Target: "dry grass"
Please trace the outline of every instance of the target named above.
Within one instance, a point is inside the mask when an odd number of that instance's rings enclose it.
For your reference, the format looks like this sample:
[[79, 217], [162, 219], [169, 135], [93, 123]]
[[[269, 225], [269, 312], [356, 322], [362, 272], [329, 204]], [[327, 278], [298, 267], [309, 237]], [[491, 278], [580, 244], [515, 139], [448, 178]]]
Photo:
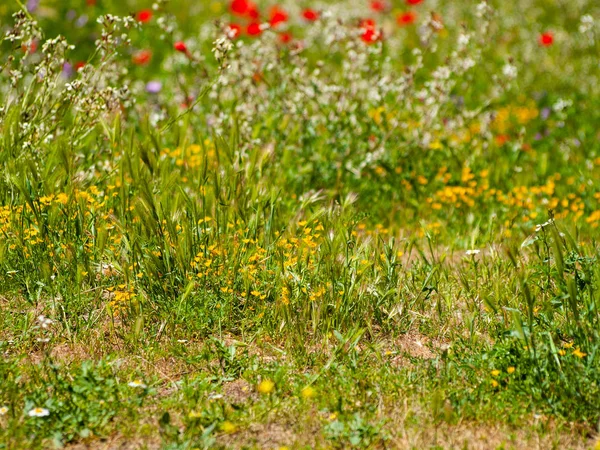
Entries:
[[[392, 449], [449, 449], [488, 450], [493, 449], [554, 450], [589, 450], [595, 447], [595, 439], [591, 436], [586, 439], [576, 425], [564, 425], [559, 430], [552, 423], [540, 424], [531, 423], [521, 428], [511, 428], [501, 425], [491, 425], [485, 426], [469, 423], [421, 427], [407, 424], [401, 421], [392, 421], [386, 426], [392, 438], [371, 448]], [[289, 417], [281, 422], [254, 423], [246, 428], [231, 434], [220, 434], [217, 438], [217, 445], [222, 448], [235, 449], [249, 449], [314, 448], [318, 449], [331, 448], [320, 434], [320, 424], [316, 411], [312, 418], [303, 418], [295, 422]], [[117, 435], [105, 440], [99, 440], [67, 446], [67, 450], [150, 450], [162, 448], [158, 430], [144, 437], [134, 438]]]

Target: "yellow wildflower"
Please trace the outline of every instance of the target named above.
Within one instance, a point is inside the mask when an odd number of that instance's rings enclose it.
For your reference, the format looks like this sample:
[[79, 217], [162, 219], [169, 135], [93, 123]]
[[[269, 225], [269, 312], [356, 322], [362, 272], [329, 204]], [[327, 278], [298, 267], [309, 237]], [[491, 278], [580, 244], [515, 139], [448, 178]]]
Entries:
[[301, 390], [301, 395], [304, 399], [308, 399], [313, 398], [316, 396], [316, 390], [310, 386], [307, 386]]
[[260, 382], [257, 387], [258, 392], [262, 394], [269, 394], [273, 392], [275, 388], [275, 385], [273, 381], [267, 379]]
[[237, 429], [237, 428], [232, 422], [228, 421], [224, 421], [220, 426], [221, 431], [222, 431], [228, 434], [234, 433]]

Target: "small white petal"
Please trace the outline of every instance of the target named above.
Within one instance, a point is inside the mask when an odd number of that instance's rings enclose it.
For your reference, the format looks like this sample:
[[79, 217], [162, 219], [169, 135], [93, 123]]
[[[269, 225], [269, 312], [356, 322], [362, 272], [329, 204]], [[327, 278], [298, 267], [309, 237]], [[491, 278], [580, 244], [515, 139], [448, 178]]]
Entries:
[[141, 381], [139, 380], [134, 380], [134, 381], [128, 383], [128, 386], [134, 388], [139, 388], [144, 389], [148, 386]]
[[49, 415], [49, 410], [45, 408], [34, 408], [27, 413], [31, 417], [44, 417]]

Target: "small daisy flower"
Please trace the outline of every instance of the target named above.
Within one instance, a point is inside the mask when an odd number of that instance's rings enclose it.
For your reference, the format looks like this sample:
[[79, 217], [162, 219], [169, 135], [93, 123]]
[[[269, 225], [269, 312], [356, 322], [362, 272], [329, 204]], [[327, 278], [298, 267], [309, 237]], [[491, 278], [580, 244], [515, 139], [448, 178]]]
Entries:
[[29, 411], [28, 414], [31, 417], [45, 417], [49, 415], [50, 413], [48, 409], [44, 408], [36, 407]]
[[481, 250], [477, 249], [469, 249], [471, 250], [467, 250], [466, 253], [467, 256], [474, 256], [480, 253]]
[[146, 389], [147, 387], [148, 386], [141, 381], [142, 380], [137, 379], [128, 383], [128, 386], [134, 388]]
[[51, 325], [53, 324], [53, 320], [48, 318], [43, 315], [39, 315], [37, 319], [41, 327], [41, 328], [46, 329]]
[[8, 411], [8, 407], [4, 406], [3, 406], [1, 407], [0, 408], [0, 416], [5, 416]]

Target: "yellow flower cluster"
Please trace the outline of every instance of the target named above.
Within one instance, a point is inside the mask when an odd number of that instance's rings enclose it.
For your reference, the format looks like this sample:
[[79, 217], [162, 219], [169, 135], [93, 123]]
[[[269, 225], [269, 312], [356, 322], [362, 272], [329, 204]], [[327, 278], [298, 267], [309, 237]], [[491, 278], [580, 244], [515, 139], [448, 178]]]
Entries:
[[511, 129], [514, 124], [525, 125], [539, 116], [539, 111], [533, 103], [528, 104], [530, 105], [522, 106], [510, 105], [497, 110], [493, 125], [494, 130], [500, 133], [505, 133]]
[[165, 149], [161, 152], [161, 158], [166, 159], [170, 159], [176, 166], [188, 169], [193, 169], [201, 167], [206, 162], [208, 163], [208, 167], [214, 169], [218, 166], [218, 162], [216, 149], [211, 140], [208, 139], [203, 142], [203, 145], [190, 145], [186, 147], [179, 147], [173, 150]]
[[124, 284], [120, 284], [120, 285], [107, 288], [106, 296], [111, 300], [108, 303], [109, 308], [115, 316], [122, 315], [127, 309], [130, 305], [136, 294], [133, 287], [129, 285], [129, 287]]

